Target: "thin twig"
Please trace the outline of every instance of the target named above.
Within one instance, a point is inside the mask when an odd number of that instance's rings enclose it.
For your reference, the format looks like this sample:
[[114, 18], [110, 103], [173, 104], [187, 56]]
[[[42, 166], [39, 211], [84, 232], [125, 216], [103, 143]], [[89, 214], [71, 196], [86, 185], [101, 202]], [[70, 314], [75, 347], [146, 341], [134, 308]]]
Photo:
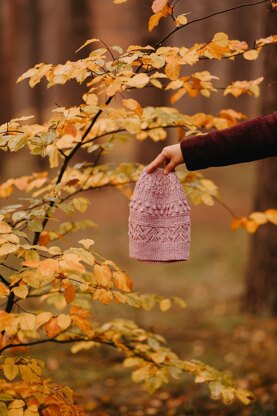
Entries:
[[230, 213], [233, 218], [238, 218], [240, 217], [233, 212], [235, 211], [231, 211], [233, 210], [227, 206], [221, 199], [215, 196], [214, 195], [214, 199], [224, 208]]
[[184, 25], [177, 27], [168, 34], [165, 36], [158, 42], [154, 45], [155, 50], [156, 49], [162, 45], [165, 41], [175, 33], [185, 27], [187, 27], [192, 24], [197, 22], [202, 21], [211, 17], [229, 12], [238, 9], [245, 7], [250, 7], [264, 3], [268, 3], [270, 1], [268, 0], [260, 0], [260, 1], [253, 3], [247, 4], [243, 4], [217, 12], [195, 19], [190, 21]]

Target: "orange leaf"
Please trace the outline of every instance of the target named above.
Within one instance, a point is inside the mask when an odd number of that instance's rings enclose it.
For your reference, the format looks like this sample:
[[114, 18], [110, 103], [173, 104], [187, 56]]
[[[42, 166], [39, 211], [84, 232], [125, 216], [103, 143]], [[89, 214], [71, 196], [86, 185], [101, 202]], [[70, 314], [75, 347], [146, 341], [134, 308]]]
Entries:
[[244, 217], [236, 217], [238, 218], [234, 218], [230, 226], [232, 230], [236, 230], [240, 227], [241, 227], [245, 224], [246, 220], [246, 218]]
[[67, 304], [71, 303], [74, 300], [76, 296], [76, 289], [71, 283], [67, 282], [64, 284], [65, 290], [65, 299]]
[[68, 123], [67, 121], [63, 128], [63, 134], [66, 135], [66, 134], [70, 135], [74, 137], [76, 137], [77, 133], [77, 130], [74, 124], [74, 123], [68, 121]]
[[91, 324], [89, 321], [82, 317], [77, 315], [73, 315], [72, 317], [72, 321], [80, 328], [83, 333], [87, 335], [91, 334], [92, 328]]
[[57, 318], [52, 318], [51, 320], [46, 323], [45, 328], [46, 331], [48, 336], [51, 338], [55, 336], [59, 333], [60, 333], [62, 329], [60, 327], [57, 322]]
[[1, 281], [0, 283], [0, 298], [2, 298], [8, 296], [10, 292], [9, 288], [4, 284]]
[[70, 310], [70, 314], [74, 315], [78, 314], [77, 315], [84, 317], [92, 317], [92, 313], [89, 311], [79, 306], [74, 306], [76, 305], [72, 306], [71, 306]]
[[119, 289], [124, 291], [129, 293], [132, 287], [132, 282], [130, 278], [126, 273], [119, 271], [115, 271], [114, 273], [113, 271], [113, 276], [115, 284]]
[[162, 13], [160, 12], [157, 13], [151, 16], [148, 22], [148, 28], [150, 32], [157, 26], [158, 26], [159, 22], [162, 17]]
[[277, 209], [267, 209], [265, 212], [265, 214], [268, 220], [269, 221], [274, 224], [277, 225]]
[[48, 231], [43, 231], [40, 233], [39, 240], [39, 244], [45, 247], [47, 246], [50, 241], [50, 236]]
[[245, 226], [244, 226], [247, 231], [252, 234], [256, 232], [256, 231], [259, 226], [259, 225], [256, 221], [249, 219], [248, 219], [245, 224]]

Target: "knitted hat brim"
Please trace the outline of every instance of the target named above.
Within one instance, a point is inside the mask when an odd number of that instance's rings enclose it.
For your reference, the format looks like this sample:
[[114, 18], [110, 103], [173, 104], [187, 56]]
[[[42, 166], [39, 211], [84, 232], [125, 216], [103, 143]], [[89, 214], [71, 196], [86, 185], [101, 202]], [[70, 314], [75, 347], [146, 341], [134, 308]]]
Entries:
[[145, 251], [145, 243], [143, 242], [135, 241], [131, 239], [129, 242], [129, 253], [130, 257], [141, 261], [150, 262], [164, 262], [185, 261], [189, 260], [189, 247], [187, 241], [181, 242], [180, 241], [176, 242], [165, 243], [157, 242], [147, 242], [147, 251]]

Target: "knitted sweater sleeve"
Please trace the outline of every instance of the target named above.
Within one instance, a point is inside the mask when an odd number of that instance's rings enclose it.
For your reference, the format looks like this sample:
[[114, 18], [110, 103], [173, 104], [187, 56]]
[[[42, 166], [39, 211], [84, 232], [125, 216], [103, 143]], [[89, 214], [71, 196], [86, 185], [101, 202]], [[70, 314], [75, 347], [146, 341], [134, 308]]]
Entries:
[[277, 156], [277, 111], [272, 114], [264, 116], [260, 116], [239, 124], [233, 127], [213, 132], [199, 136], [194, 136], [190, 138], [183, 140], [180, 144], [183, 156], [187, 169], [191, 171], [216, 166], [223, 166], [252, 161], [273, 156]]

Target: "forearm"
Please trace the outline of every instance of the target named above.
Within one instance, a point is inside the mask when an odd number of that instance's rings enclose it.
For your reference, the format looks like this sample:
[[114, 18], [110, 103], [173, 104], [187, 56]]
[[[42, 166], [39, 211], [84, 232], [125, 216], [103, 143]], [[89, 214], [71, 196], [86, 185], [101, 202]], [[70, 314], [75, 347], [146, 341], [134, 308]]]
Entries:
[[184, 161], [188, 170], [192, 170], [203, 169], [214, 166], [224, 166], [238, 163], [247, 162], [277, 155], [277, 111], [272, 114], [265, 116], [260, 116], [227, 129], [216, 131], [200, 136], [196, 136], [184, 140], [180, 143]]

